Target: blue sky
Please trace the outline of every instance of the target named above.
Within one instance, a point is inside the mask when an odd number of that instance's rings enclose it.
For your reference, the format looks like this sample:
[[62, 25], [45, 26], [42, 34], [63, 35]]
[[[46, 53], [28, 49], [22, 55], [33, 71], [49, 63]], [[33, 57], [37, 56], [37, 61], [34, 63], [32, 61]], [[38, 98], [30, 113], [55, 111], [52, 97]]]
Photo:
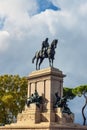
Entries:
[[[73, 0], [73, 4], [71, 0], [18, 0], [0, 0], [0, 75], [7, 74], [18, 74], [22, 76], [26, 76], [30, 73], [35, 70], [35, 64], [32, 64], [32, 58], [37, 50], [40, 50], [42, 41], [47, 37], [49, 38], [49, 42], [50, 44], [54, 38], [59, 39], [59, 42], [56, 51], [55, 59], [54, 63], [54, 67], [58, 68], [63, 71], [63, 73], [67, 75], [67, 76], [64, 80], [64, 86], [69, 87], [75, 87], [79, 85], [87, 84], [87, 16], [87, 0]], [[47, 58], [41, 66], [41, 68], [45, 68], [49, 66]], [[77, 101], [78, 106], [74, 105], [74, 107], [71, 103], [71, 107], [72, 107], [74, 112], [79, 110], [79, 105]], [[78, 114], [76, 118], [76, 122], [80, 122], [81, 115]], [[77, 100], [76, 99], [75, 104]]]
[[0, 17], [0, 30], [2, 30], [4, 26], [5, 18], [6, 17]]
[[55, 11], [60, 10], [60, 8], [52, 3], [50, 0], [37, 0], [39, 6], [38, 10], [38, 14], [39, 13], [46, 10], [46, 9], [50, 9]]

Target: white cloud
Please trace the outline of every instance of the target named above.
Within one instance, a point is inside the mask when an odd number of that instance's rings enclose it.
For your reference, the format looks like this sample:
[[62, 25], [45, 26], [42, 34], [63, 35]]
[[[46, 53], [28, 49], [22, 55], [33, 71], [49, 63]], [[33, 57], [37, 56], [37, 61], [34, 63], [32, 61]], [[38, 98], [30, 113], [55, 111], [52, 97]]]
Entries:
[[2, 0], [4, 1], [0, 0], [0, 13], [4, 15], [5, 14], [6, 15], [10, 14], [8, 15], [14, 19], [16, 17], [17, 19], [20, 14], [22, 17], [22, 12], [23, 14], [27, 12], [25, 11], [29, 11], [29, 13], [30, 13], [36, 10], [37, 8], [37, 2], [36, 4], [35, 0], [30, 1], [32, 0], [24, 0], [26, 1], [22, 0]]
[[[30, 17], [28, 11], [31, 13], [37, 9], [37, 5], [36, 1], [25, 0], [2, 0], [4, 1], [0, 1], [0, 13], [5, 16], [6, 16], [6, 21], [5, 19], [4, 27], [2, 31], [6, 30], [9, 34], [9, 38], [10, 52], [12, 52], [11, 49], [14, 46], [22, 50], [24, 45], [30, 48], [30, 44], [32, 43], [31, 47], [32, 49], [32, 53], [33, 53], [37, 50], [40, 45], [41, 47], [41, 42], [46, 38], [44, 37], [49, 37], [50, 42], [55, 38], [59, 39], [58, 49], [56, 53], [56, 57], [58, 57], [58, 61], [55, 60], [55, 65], [58, 66], [65, 71], [65, 73], [71, 74], [77, 65], [78, 74], [79, 70], [84, 68], [84, 69], [81, 73], [82, 75], [85, 70], [85, 64], [87, 63], [83, 64], [80, 61], [80, 60], [84, 62], [84, 57], [86, 62], [86, 60], [85, 55], [86, 57], [86, 39], [87, 41], [86, 35], [87, 25], [86, 27], [87, 20], [83, 12], [87, 13], [86, 12], [86, 2], [84, 1], [73, 1], [73, 5], [72, 2], [68, 0], [63, 1], [59, 1], [53, 0], [54, 3], [58, 5], [61, 9], [61, 11], [57, 11], [47, 10], [46, 11], [36, 15]], [[79, 66], [76, 64], [77, 60], [78, 59]], [[36, 43], [38, 47], [35, 49], [35, 47]], [[1, 39], [3, 39], [3, 36], [1, 36]], [[1, 46], [5, 45], [1, 43]], [[71, 84], [72, 86], [72, 82], [70, 80]], [[85, 11], [83, 11], [84, 9], [85, 6]], [[68, 56], [68, 60], [67, 62], [67, 58]], [[13, 54], [16, 55], [16, 53]], [[19, 52], [22, 53], [24, 52]]]
[[9, 33], [6, 31], [0, 31], [0, 52], [1, 52], [5, 51], [8, 47], [8, 43]]
[[84, 2], [81, 6], [80, 4], [80, 14], [81, 14], [85, 17], [87, 14], [87, 1], [85, 4]]

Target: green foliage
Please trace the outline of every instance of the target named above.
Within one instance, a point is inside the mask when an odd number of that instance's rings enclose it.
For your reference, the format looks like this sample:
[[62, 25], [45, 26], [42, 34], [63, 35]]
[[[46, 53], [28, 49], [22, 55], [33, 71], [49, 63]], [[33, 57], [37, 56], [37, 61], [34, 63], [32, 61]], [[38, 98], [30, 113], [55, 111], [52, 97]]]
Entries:
[[4, 103], [6, 107], [8, 107], [12, 104], [13, 100], [13, 96], [11, 94], [7, 94], [1, 97], [3, 98], [1, 99], [3, 103]]
[[24, 107], [27, 96], [27, 81], [26, 77], [22, 77], [22, 78], [18, 75], [2, 75], [4, 76], [0, 76], [0, 123], [6, 123], [4, 124], [8, 123], [9, 119], [9, 114], [13, 115], [12, 116], [11, 118], [13, 118], [14, 115], [16, 117], [19, 111], [20, 113]]
[[83, 96], [81, 95], [85, 92], [83, 91], [87, 92], [87, 85], [83, 85], [73, 88], [65, 88], [67, 87], [63, 88], [63, 95], [68, 97], [68, 99], [72, 99], [76, 97], [74, 96], [80, 96], [78, 97]]
[[80, 86], [79, 86], [73, 89], [72, 92], [77, 96], [83, 96], [81, 95], [85, 92], [83, 91], [87, 92], [87, 85], [82, 85]]
[[76, 96], [73, 92], [73, 88], [63, 88], [63, 96], [65, 96], [69, 99], [72, 99]]

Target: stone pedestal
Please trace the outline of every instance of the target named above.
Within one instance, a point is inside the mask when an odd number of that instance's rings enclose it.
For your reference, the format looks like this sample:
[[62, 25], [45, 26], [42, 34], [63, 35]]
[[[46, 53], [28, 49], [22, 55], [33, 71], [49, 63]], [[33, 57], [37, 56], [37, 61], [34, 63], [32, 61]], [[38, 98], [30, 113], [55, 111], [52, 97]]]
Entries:
[[62, 97], [63, 95], [63, 77], [65, 77], [65, 75], [58, 69], [53, 68], [49, 67], [49, 68], [44, 69], [32, 72], [29, 76], [28, 79], [28, 96], [29, 98], [31, 94], [35, 92], [36, 89], [37, 91], [38, 92], [40, 96], [42, 96], [44, 100], [41, 116], [41, 122], [45, 122], [43, 121], [50, 122], [55, 122], [55, 114], [53, 108], [54, 103], [55, 105], [56, 98], [55, 93], [58, 92], [59, 96]]

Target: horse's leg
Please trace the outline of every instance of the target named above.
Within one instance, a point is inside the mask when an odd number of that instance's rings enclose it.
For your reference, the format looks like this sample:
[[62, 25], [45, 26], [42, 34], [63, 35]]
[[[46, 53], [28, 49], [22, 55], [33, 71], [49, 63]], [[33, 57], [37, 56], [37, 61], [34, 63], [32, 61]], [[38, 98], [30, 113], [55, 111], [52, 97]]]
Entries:
[[37, 58], [36, 61], [36, 70], [38, 70], [38, 62], [39, 58]]
[[40, 70], [40, 66], [43, 61], [44, 58], [40, 58], [39, 67]]
[[49, 57], [49, 65], [51, 68], [51, 59]]
[[53, 66], [53, 58], [52, 60], [52, 68]]

